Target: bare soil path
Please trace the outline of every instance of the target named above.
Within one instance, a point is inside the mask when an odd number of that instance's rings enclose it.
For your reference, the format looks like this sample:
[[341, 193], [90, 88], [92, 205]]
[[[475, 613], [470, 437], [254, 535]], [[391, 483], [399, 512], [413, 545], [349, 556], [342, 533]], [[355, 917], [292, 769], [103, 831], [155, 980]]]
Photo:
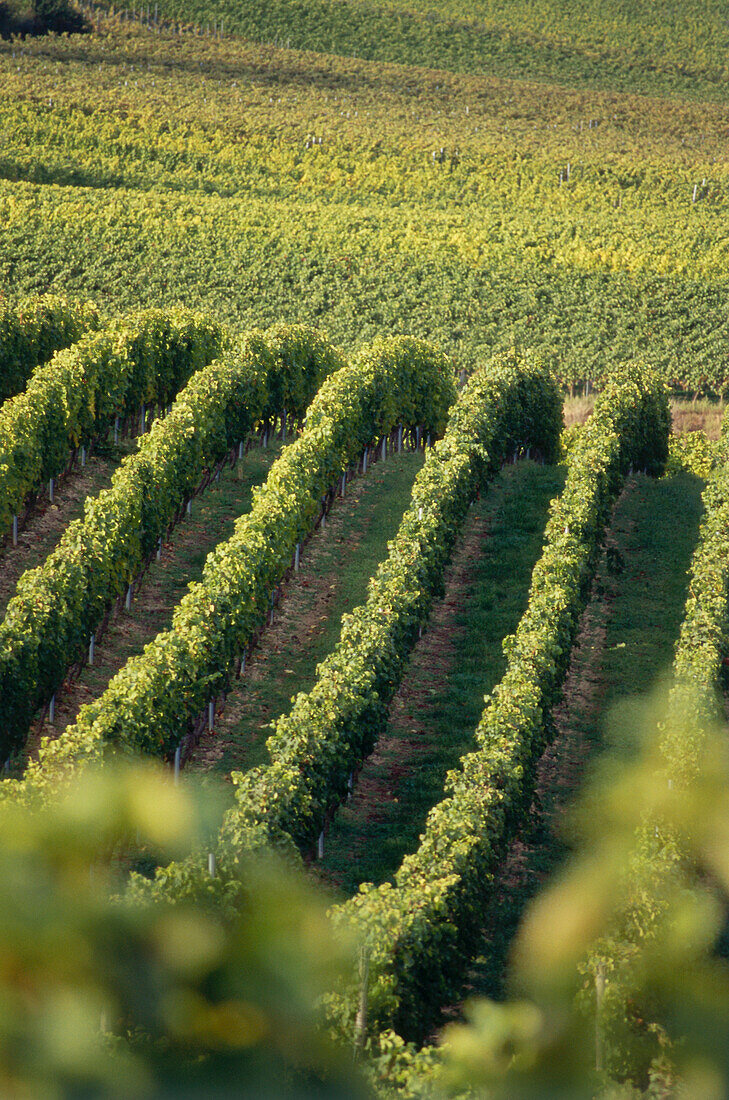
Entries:
[[311, 687], [318, 663], [332, 650], [340, 633], [341, 617], [366, 599], [367, 583], [381, 559], [387, 555], [387, 541], [394, 536], [411, 494], [413, 481], [423, 462], [422, 452], [407, 452], [371, 466], [365, 478], [360, 476], [348, 485], [346, 496], [335, 500], [323, 530], [319, 527], [303, 548], [300, 571], [287, 580], [271, 626], [267, 627], [248, 662], [246, 672], [228, 696], [224, 712], [216, 716], [216, 730], [203, 736], [186, 768], [198, 771], [214, 770], [227, 776], [234, 770], [244, 770], [267, 759], [265, 744], [272, 721], [289, 709], [292, 696]]

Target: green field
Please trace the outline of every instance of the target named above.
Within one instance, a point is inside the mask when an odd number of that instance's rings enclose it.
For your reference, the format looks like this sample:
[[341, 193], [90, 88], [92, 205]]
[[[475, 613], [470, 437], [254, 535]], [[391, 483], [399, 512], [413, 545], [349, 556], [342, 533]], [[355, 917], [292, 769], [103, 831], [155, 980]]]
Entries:
[[[714, 0], [691, 0], [678, 6], [664, 1], [647, 5], [631, 0], [620, 0], [607, 8], [595, 0], [586, 3], [518, 0], [429, 0], [416, 6], [401, 0], [313, 0], [255, 0], [242, 6], [226, 0], [163, 0], [158, 9], [162, 18], [298, 49], [461, 72], [494, 74], [627, 91], [674, 93], [709, 99], [724, 99], [729, 71], [726, 64], [727, 30], [724, 8]], [[135, 10], [135, 5], [121, 5], [122, 9]]]
[[161, 31], [101, 17], [98, 36], [0, 43], [0, 115], [5, 136], [0, 155], [0, 280], [9, 295], [53, 289], [91, 296], [108, 310], [179, 301], [207, 310], [239, 329], [284, 320], [321, 324], [335, 341], [357, 345], [383, 329], [431, 338], [470, 369], [485, 353], [514, 344], [542, 348], [567, 383], [598, 382], [612, 362], [639, 357], [661, 369], [669, 383], [689, 391], [724, 392], [728, 340], [726, 316], [727, 244], [723, 214], [726, 189], [726, 124], [721, 104], [587, 89], [486, 75], [458, 75]]

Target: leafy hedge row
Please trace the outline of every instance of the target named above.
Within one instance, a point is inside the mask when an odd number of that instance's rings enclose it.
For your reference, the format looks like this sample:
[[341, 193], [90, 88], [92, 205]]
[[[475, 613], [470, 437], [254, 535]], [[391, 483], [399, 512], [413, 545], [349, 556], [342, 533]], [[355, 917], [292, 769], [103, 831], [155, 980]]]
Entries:
[[674, 665], [674, 682], [670, 702], [670, 718], [663, 739], [663, 749], [674, 779], [687, 783], [698, 767], [704, 731], [725, 719], [720, 696], [729, 658], [729, 412], [724, 416], [721, 438], [714, 446], [714, 465], [710, 472], [702, 498], [705, 510], [697, 546], [691, 561], [689, 592], [676, 650]]
[[299, 693], [289, 714], [279, 719], [268, 745], [272, 763], [233, 778], [237, 785], [236, 805], [227, 817], [221, 837], [222, 847], [229, 852], [243, 852], [258, 842], [312, 848], [328, 817], [346, 795], [349, 775], [372, 750], [422, 624], [426, 622], [433, 600], [442, 593], [444, 573], [457, 533], [479, 487], [492, 478], [514, 448], [533, 446], [551, 461], [557, 453], [562, 416], [561, 401], [555, 382], [544, 366], [504, 356], [472, 378], [451, 413], [444, 438], [432, 449], [414, 484], [412, 498], [387, 557], [372, 578], [366, 603], [344, 618], [340, 640], [331, 655], [319, 666], [317, 680], [310, 693]]
[[115, 320], [99, 332], [86, 333], [73, 347], [57, 352], [49, 364], [34, 371], [25, 391], [6, 401], [0, 410], [0, 533], [7, 530], [28, 496], [65, 469], [74, 450], [104, 434], [119, 416], [123, 418], [138, 412], [143, 402], [166, 406], [193, 372], [212, 360], [221, 351], [223, 336], [220, 327], [191, 312], [151, 310]]
[[[670, 968], [678, 959], [665, 960], [666, 942], [677, 956], [684, 950], [678, 965], [695, 967], [696, 983], [706, 982], [702, 953], [723, 955], [719, 900], [711, 867], [721, 830], [715, 792], [723, 790], [726, 718], [722, 696], [729, 655], [729, 415], [724, 418], [720, 440], [712, 445], [691, 435], [690, 447], [677, 449], [672, 442], [670, 468], [678, 457], [698, 475], [708, 478], [703, 497], [705, 511], [689, 574], [688, 594], [674, 659], [672, 683], [667, 699], [653, 700], [646, 712], [644, 761], [621, 782], [640, 795], [627, 830], [620, 796], [605, 812], [613, 829], [619, 816], [623, 848], [620, 879], [597, 921], [598, 932], [585, 937], [585, 953], [577, 965], [584, 978], [581, 1011], [593, 1014], [603, 1050], [603, 1067], [608, 1077], [645, 1082], [658, 1066], [661, 1079], [678, 1083], [686, 1066], [685, 1029], [670, 1007], [671, 995], [650, 960], [659, 957]], [[701, 890], [708, 883], [717, 912], [716, 922], [703, 916], [708, 898]], [[700, 936], [691, 921], [704, 921]], [[598, 985], [604, 990], [598, 1006]]]
[[230, 449], [246, 438], [256, 421], [274, 410], [267, 380], [274, 377], [278, 399], [287, 399], [292, 416], [303, 416], [306, 404], [328, 373], [341, 365], [341, 359], [318, 334], [298, 327], [274, 329], [266, 336], [254, 332], [245, 337], [238, 348], [194, 374], [164, 419], [157, 420], [134, 454], [128, 457], [115, 473], [110, 487], [86, 502], [83, 518], [69, 525], [60, 542], [42, 566], [23, 574], [0, 629], [0, 752], [8, 753], [22, 744], [35, 711], [55, 693], [107, 611], [153, 553], [160, 538], [194, 492], [205, 470], [223, 459]]
[[0, 310], [0, 404], [21, 391], [38, 365], [47, 362], [55, 352], [74, 343], [87, 331], [98, 327], [99, 319], [95, 307], [89, 303], [69, 301], [58, 296], [32, 296], [15, 305], [5, 304]]
[[423, 427], [434, 435], [442, 433], [455, 392], [453, 370], [446, 357], [421, 341], [409, 338], [379, 339], [350, 365], [344, 366], [323, 383], [307, 412], [305, 430], [274, 464], [264, 485], [255, 492], [251, 511], [237, 522], [233, 537], [217, 546], [207, 559], [201, 582], [191, 587], [174, 612], [172, 629], [161, 634], [119, 672], [99, 699], [81, 709], [76, 725], [67, 729], [62, 739], [45, 747], [39, 769], [31, 769], [29, 779], [48, 784], [59, 768], [97, 756], [110, 744], [157, 754], [172, 753], [209, 699], [227, 688], [237, 660], [250, 643], [266, 613], [272, 592], [290, 565], [295, 546], [312, 529], [328, 489], [374, 439], [388, 434], [398, 423]]
[[[559, 698], [581, 612], [585, 606], [605, 524], [631, 464], [657, 473], [666, 460], [670, 417], [663, 386], [634, 372], [608, 385], [572, 452], [564, 493], [552, 504], [544, 552], [534, 571], [528, 605], [515, 634], [504, 641], [508, 669], [488, 702], [476, 732], [476, 747], [448, 777], [447, 796], [429, 814], [419, 849], [404, 860], [392, 884], [361, 887], [361, 892], [335, 912], [336, 922], [352, 928], [369, 953], [369, 1026], [375, 1032], [392, 1026], [407, 1039], [422, 1039], [444, 1003], [458, 991], [463, 962], [474, 952], [482, 908], [507, 842], [530, 808], [536, 764], [552, 734], [551, 710]], [[332, 1001], [332, 1014], [345, 1029], [353, 1030], [361, 990], [354, 985]]]

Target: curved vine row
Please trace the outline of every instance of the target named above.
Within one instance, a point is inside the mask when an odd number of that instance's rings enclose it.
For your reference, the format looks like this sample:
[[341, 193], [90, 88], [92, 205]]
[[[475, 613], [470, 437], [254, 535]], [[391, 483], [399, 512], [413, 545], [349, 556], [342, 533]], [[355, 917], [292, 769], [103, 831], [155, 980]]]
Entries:
[[342, 363], [340, 358], [316, 333], [300, 328], [278, 328], [265, 336], [253, 333], [244, 338], [239, 348], [195, 373], [163, 419], [157, 420], [134, 454], [128, 457], [115, 473], [110, 487], [86, 502], [84, 516], [67, 528], [59, 544], [42, 566], [23, 574], [0, 627], [0, 750], [6, 754], [21, 746], [36, 710], [54, 694], [112, 604], [137, 575], [175, 519], [179, 517], [205, 471], [244, 441], [257, 420], [287, 411], [298, 420], [324, 377]]
[[222, 347], [223, 333], [219, 326], [196, 314], [180, 310], [168, 312], [152, 310], [114, 320], [102, 331], [89, 333], [70, 348], [57, 352], [49, 364], [35, 370], [25, 391], [6, 401], [0, 410], [0, 533], [7, 531], [28, 496], [64, 470], [75, 450], [102, 436], [116, 420], [139, 410], [143, 402], [166, 406], [195, 370], [212, 360]]
[[0, 311], [0, 404], [21, 391], [36, 368], [49, 360], [53, 353], [74, 343], [87, 331], [98, 327], [99, 319], [95, 306], [87, 302], [70, 301], [58, 296], [30, 296], [15, 305], [5, 304]]
[[200, 583], [193, 586], [175, 610], [171, 630], [162, 633], [116, 675], [101, 698], [81, 709], [75, 725], [67, 728], [62, 739], [44, 746], [39, 764], [28, 769], [28, 784], [52, 786], [60, 770], [100, 756], [109, 745], [157, 754], [171, 754], [210, 698], [225, 690], [241, 657], [266, 614], [273, 589], [288, 569], [296, 546], [313, 527], [326, 492], [374, 440], [387, 436], [397, 424], [441, 434], [455, 393], [453, 370], [447, 358], [422, 341], [402, 337], [379, 340], [324, 381], [307, 412], [305, 430], [274, 464], [264, 485], [255, 494], [251, 511], [237, 522], [233, 536], [209, 554]]

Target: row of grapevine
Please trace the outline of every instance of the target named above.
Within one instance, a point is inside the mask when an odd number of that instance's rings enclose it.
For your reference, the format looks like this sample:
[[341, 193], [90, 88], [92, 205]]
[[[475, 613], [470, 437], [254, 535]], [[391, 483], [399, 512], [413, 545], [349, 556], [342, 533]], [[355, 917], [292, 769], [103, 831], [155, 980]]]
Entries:
[[[719, 932], [724, 919], [718, 917], [715, 931], [708, 920], [700, 935], [685, 932], [696, 918], [694, 908], [708, 905], [708, 895], [721, 913], [724, 905], [712, 892], [717, 881], [711, 859], [722, 850], [716, 794], [725, 791], [724, 765], [726, 716], [722, 698], [729, 650], [729, 417], [724, 417], [721, 438], [703, 464], [707, 483], [702, 497], [705, 510], [689, 573], [688, 595], [674, 659], [672, 681], [667, 700], [650, 703], [642, 774], [630, 777], [631, 796], [637, 797], [637, 810], [628, 829], [619, 810], [624, 837], [619, 880], [613, 884], [609, 905], [595, 923], [601, 933], [586, 938], [585, 951], [578, 963], [595, 1017], [595, 1027], [606, 1071], [622, 1078], [627, 1064], [645, 1075], [658, 1063], [667, 1079], [678, 1079], [677, 1069], [686, 1053], [678, 1032], [686, 1033], [666, 1004], [666, 994], [648, 960], [659, 955], [666, 966], [692, 966], [697, 984], [706, 980], [703, 953], [723, 955]], [[712, 1018], [719, 1001], [711, 997]], [[619, 795], [607, 819], [620, 803]]]
[[674, 684], [671, 696], [672, 715], [663, 742], [663, 750], [675, 779], [688, 783], [699, 765], [703, 732], [723, 716], [723, 708], [720, 701], [725, 661], [729, 654], [729, 413], [723, 420], [721, 438], [715, 449], [714, 461], [703, 496], [705, 512], [698, 544], [691, 562], [689, 592], [674, 662]]
[[[649, 20], [639, 6], [611, 10], [608, 20], [599, 4], [569, 2], [547, 12], [534, 3], [486, 4], [444, 0], [420, 6], [398, 2], [359, 0], [343, 6], [335, 0], [251, 0], [242, 7], [227, 0], [213, 7], [201, 1], [160, 0], [154, 9], [154, 26], [182, 24], [257, 42], [278, 44], [289, 49], [458, 72], [512, 76], [527, 73], [532, 81], [635, 89], [648, 96], [671, 92], [696, 95], [697, 86], [711, 98], [724, 99], [725, 59], [719, 45], [724, 29], [715, 4], [686, 3], [672, 19], [669, 35], [657, 19]], [[117, 10], [144, 20], [144, 7], [130, 3]], [[114, 6], [105, 2], [93, 8], [107, 11]]]
[[[515, 346], [540, 348], [567, 385], [602, 384], [606, 369], [637, 356], [647, 358], [671, 386], [692, 393], [724, 393], [729, 342], [723, 224], [729, 177], [724, 159], [725, 119], [721, 106], [623, 97], [619, 106], [527, 80], [495, 91], [489, 75], [463, 81], [425, 70], [419, 79], [372, 80], [367, 66], [345, 59], [289, 54], [292, 78], [285, 95], [274, 95], [249, 75], [270, 61], [265, 50], [233, 41], [209, 46], [189, 37], [184, 44], [195, 60], [182, 76], [177, 36], [125, 34], [122, 66], [112, 46], [100, 56], [92, 40], [28, 42], [0, 67], [0, 129], [6, 136], [2, 152], [0, 263], [15, 293], [38, 284], [41, 273], [53, 270], [57, 282], [95, 295], [106, 309], [133, 308], [138, 300], [186, 301], [244, 330], [286, 315], [325, 325], [336, 342], [346, 344], [354, 331], [367, 340], [387, 324], [428, 337], [470, 370], [485, 353]], [[170, 223], [196, 225], [195, 233], [169, 236]], [[300, 236], [301, 202], [307, 202], [307, 239]], [[214, 139], [208, 122], [213, 87], [216, 124]], [[138, 250], [151, 257], [147, 265], [128, 264]], [[248, 77], [230, 78], [244, 56]], [[372, 193], [378, 194], [378, 218], [370, 219]], [[600, 114], [600, 126], [588, 129], [588, 112]], [[67, 93], [59, 97], [55, 85], [61, 70]], [[353, 208], [357, 209], [357, 247], [352, 242]], [[154, 259], [165, 237], [164, 263]], [[241, 235], [241, 223], [257, 229]]]
[[[507, 842], [530, 809], [536, 764], [552, 735], [551, 712], [560, 695], [579, 619], [585, 605], [598, 557], [601, 537], [615, 500], [631, 465], [658, 472], [666, 460], [670, 415], [663, 385], [633, 372], [606, 387], [571, 456], [564, 492], [552, 505], [543, 554], [533, 573], [528, 605], [515, 634], [503, 642], [508, 661], [506, 673], [488, 701], [476, 732], [475, 747], [448, 776], [446, 798], [430, 811], [419, 849], [404, 860], [392, 884], [365, 888], [335, 912], [335, 922], [352, 929], [369, 957], [369, 1025], [374, 1033], [391, 1026], [408, 1039], [422, 1039], [444, 1003], [458, 992], [464, 961], [472, 955], [478, 939], [482, 909]], [[340, 1026], [352, 1033], [361, 998], [360, 980], [332, 1000], [331, 1011]]]
[[87, 447], [106, 432], [116, 420], [138, 412], [144, 403], [166, 406], [193, 372], [216, 357], [222, 347], [223, 333], [219, 326], [187, 311], [151, 310], [115, 320], [100, 331], [87, 333], [74, 346], [57, 352], [50, 363], [35, 370], [24, 392], [6, 401], [0, 410], [0, 533], [6, 532], [28, 498], [46, 482], [60, 475], [79, 446]]
[[[67, 527], [59, 544], [42, 566], [23, 574], [0, 627], [0, 717], [3, 730], [0, 751], [7, 753], [21, 746], [35, 711], [54, 694], [115, 601], [151, 557], [168, 528], [182, 513], [205, 472], [243, 442], [256, 422], [276, 411], [283, 416], [285, 400], [291, 417], [299, 419], [325, 376], [342, 363], [339, 357], [318, 334], [299, 328], [278, 328], [265, 336], [253, 333], [245, 337], [238, 348], [196, 372], [178, 396], [166, 417], [156, 421], [137, 449], [115, 473], [110, 487], [86, 502], [84, 517]], [[209, 330], [200, 327], [205, 339]]]
[[[562, 405], [551, 373], [540, 363], [504, 355], [474, 374], [451, 411], [444, 438], [431, 450], [415, 481], [411, 500], [389, 554], [372, 579], [367, 602], [345, 618], [341, 638], [332, 654], [319, 666], [317, 682], [309, 693], [297, 696], [290, 714], [281, 718], [269, 743], [273, 763], [235, 778], [237, 786], [236, 804], [226, 815], [217, 844], [218, 874], [214, 887], [227, 896], [226, 883], [235, 881], [238, 865], [252, 851], [272, 844], [295, 855], [297, 845], [307, 848], [347, 792], [351, 774], [371, 750], [422, 624], [442, 587], [445, 567], [457, 533], [473, 498], [514, 451], [533, 446], [550, 462], [557, 456]], [[151, 890], [173, 897], [212, 887], [203, 877], [201, 861], [196, 858], [161, 870]], [[150, 886], [138, 880], [135, 889], [146, 895]]]
[[[233, 536], [208, 556], [201, 583], [192, 586], [175, 611], [171, 629], [161, 634], [117, 674], [99, 700], [81, 709], [77, 721], [60, 740], [44, 747], [39, 767], [30, 768], [30, 782], [52, 783], [58, 768], [96, 757], [110, 744], [157, 754], [172, 753], [209, 700], [227, 688], [234, 671], [269, 609], [272, 591], [288, 570], [296, 547], [316, 523], [326, 492], [375, 440], [388, 435], [397, 424], [441, 434], [455, 393], [453, 370], [445, 356], [420, 341], [404, 338], [381, 339], [324, 381], [307, 412], [305, 430], [274, 464], [264, 485], [255, 494], [251, 511], [238, 521]], [[322, 341], [322, 352], [331, 367], [337, 357]], [[259, 336], [248, 338], [248, 348], [262, 347]], [[15, 672], [7, 678], [9, 693], [17, 676]]]
[[445, 436], [430, 453], [425, 465], [416, 477], [411, 500], [389, 552], [372, 579], [366, 603], [345, 618], [339, 643], [320, 667], [312, 691], [298, 695], [289, 714], [280, 718], [268, 743], [272, 763], [236, 778], [236, 804], [226, 820], [221, 839], [225, 851], [243, 851], [254, 843], [291, 844], [310, 851], [329, 817], [346, 796], [352, 774], [373, 748], [419, 632], [427, 620], [434, 599], [441, 594], [445, 569], [464, 517], [479, 488], [490, 480], [513, 451], [532, 446], [551, 462], [557, 454], [562, 402], [546, 366], [505, 356], [477, 373], [462, 393], [451, 414]]
[[74, 343], [87, 331], [98, 327], [100, 317], [91, 303], [69, 301], [59, 296], [30, 296], [17, 304], [6, 303], [0, 310], [0, 404], [21, 391], [38, 365], [47, 362], [55, 352]]

